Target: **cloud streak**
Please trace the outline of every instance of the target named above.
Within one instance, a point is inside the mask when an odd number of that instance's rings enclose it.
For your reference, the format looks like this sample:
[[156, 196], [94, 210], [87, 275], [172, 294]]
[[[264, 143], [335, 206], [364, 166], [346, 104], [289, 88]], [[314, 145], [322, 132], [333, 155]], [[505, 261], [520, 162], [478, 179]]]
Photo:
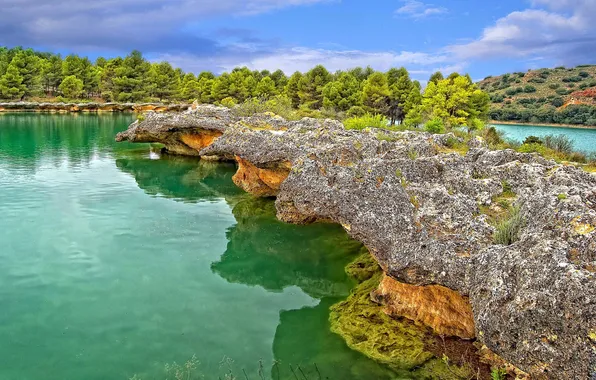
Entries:
[[404, 5], [396, 10], [395, 14], [399, 16], [405, 16], [410, 17], [416, 19], [424, 18], [429, 16], [447, 13], [447, 9], [443, 7], [438, 7], [430, 4], [426, 4], [420, 1], [416, 0], [403, 0]]

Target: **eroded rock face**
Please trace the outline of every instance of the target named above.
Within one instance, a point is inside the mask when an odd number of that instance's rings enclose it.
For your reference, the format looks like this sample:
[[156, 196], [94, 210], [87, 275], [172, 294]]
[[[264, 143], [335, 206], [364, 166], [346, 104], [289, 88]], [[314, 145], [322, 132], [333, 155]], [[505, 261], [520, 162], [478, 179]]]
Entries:
[[439, 335], [454, 336], [471, 339], [475, 337], [474, 323], [472, 309], [468, 299], [462, 296], [457, 292], [439, 285], [416, 286], [399, 282], [385, 274], [377, 290], [372, 293], [373, 300], [385, 305], [384, 310], [386, 314], [396, 317], [404, 317], [421, 322], [429, 326]]
[[[389, 277], [375, 294], [385, 303], [388, 312], [404, 314], [433, 326], [440, 333], [468, 338], [474, 335], [490, 349], [527, 372], [554, 378], [587, 378], [596, 375], [596, 302], [596, 177], [571, 166], [557, 165], [536, 155], [518, 153], [512, 150], [490, 151], [474, 140], [465, 156], [449, 152], [449, 136], [414, 132], [348, 131], [338, 122], [309, 119], [293, 122], [274, 117], [236, 118], [224, 110], [208, 107], [189, 115], [152, 115], [117, 137], [121, 140], [163, 142], [171, 151], [238, 160], [240, 168], [236, 184], [258, 195], [275, 195], [278, 217], [287, 222], [306, 223], [323, 219], [341, 224], [351, 236], [364, 243]], [[499, 196], [505, 192], [512, 194], [511, 203], [518, 206], [522, 226], [513, 245], [494, 244], [495, 228], [484, 211], [490, 206], [499, 207]], [[180, 135], [201, 134], [205, 130], [221, 132], [199, 152], [183, 142]], [[393, 280], [416, 287], [427, 287], [415, 297], [403, 298], [419, 288], [397, 287]], [[431, 304], [434, 296], [435, 305], [424, 312], [416, 304]], [[468, 298], [473, 315], [473, 322], [465, 305]], [[444, 317], [436, 310], [449, 310], [449, 317]]]

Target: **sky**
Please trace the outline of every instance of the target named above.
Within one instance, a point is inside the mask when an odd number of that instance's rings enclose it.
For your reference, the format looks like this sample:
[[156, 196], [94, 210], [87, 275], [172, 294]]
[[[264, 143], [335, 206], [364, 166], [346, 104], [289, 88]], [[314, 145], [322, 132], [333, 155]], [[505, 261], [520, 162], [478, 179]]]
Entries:
[[65, 54], [74, 53], [91, 57], [124, 55], [134, 49], [140, 50], [152, 61], [166, 60], [186, 71], [199, 72], [205, 70], [220, 73], [241, 65], [260, 70], [305, 71], [320, 63], [332, 71], [370, 65], [379, 71], [404, 65], [414, 78], [425, 82], [433, 71], [469, 73], [475, 81], [491, 75], [537, 68], [596, 63], [596, 0], [276, 0], [59, 0], [0, 0], [0, 46], [22, 46]]

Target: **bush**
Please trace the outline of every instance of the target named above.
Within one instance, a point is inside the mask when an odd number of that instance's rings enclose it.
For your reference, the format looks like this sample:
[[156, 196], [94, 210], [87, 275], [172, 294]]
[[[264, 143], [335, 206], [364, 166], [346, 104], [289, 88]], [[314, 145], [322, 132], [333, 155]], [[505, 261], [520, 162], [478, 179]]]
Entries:
[[524, 88], [524, 92], [527, 93], [531, 93], [536, 92], [536, 87], [535, 87], [531, 85], [526, 85]]
[[528, 82], [535, 83], [545, 83], [545, 79], [541, 78], [533, 78], [528, 81]]
[[503, 144], [504, 142], [503, 138], [504, 134], [503, 132], [497, 130], [495, 127], [491, 126], [492, 127], [485, 128], [483, 131], [482, 136], [486, 142], [490, 147], [494, 147]]
[[539, 137], [535, 136], [529, 136], [524, 140], [523, 144], [541, 144], [543, 143], [541, 139]]
[[578, 74], [578, 76], [583, 77], [581, 78], [585, 78], [590, 77], [590, 74], [588, 72], [584, 71], [580, 71]]
[[560, 87], [560, 84], [556, 83], [551, 83], [553, 84], [549, 84], [548, 88], [549, 86], [549, 88], [554, 90]]
[[505, 218], [496, 225], [496, 230], [493, 236], [495, 244], [510, 245], [519, 239], [519, 234], [526, 223], [519, 207], [515, 206], [510, 209], [506, 218]]
[[244, 102], [232, 107], [232, 113], [238, 116], [249, 116], [260, 113], [271, 112], [284, 118], [287, 120], [295, 120], [299, 118], [296, 112], [292, 107], [291, 100], [285, 96], [279, 95], [268, 100], [256, 98], [249, 99]]
[[425, 131], [435, 134], [445, 133], [445, 128], [444, 124], [442, 120], [438, 118], [428, 121], [425, 125]]
[[548, 135], [544, 137], [544, 144], [547, 148], [552, 149], [558, 152], [569, 154], [573, 151], [573, 142], [565, 135], [561, 134], [559, 135]]
[[360, 117], [365, 115], [367, 113], [366, 112], [363, 107], [359, 106], [352, 106], [347, 112], [347, 116], [350, 117]]
[[559, 107], [563, 106], [564, 102], [563, 98], [559, 97], [555, 97], [551, 102], [551, 104], [555, 107]]
[[387, 128], [389, 121], [382, 115], [373, 115], [368, 113], [362, 116], [349, 118], [343, 122], [346, 129], [362, 130], [366, 128]]
[[230, 108], [234, 107], [236, 105], [236, 101], [234, 98], [230, 97], [225, 97], [227, 98], [222, 99], [220, 103], [222, 106]]

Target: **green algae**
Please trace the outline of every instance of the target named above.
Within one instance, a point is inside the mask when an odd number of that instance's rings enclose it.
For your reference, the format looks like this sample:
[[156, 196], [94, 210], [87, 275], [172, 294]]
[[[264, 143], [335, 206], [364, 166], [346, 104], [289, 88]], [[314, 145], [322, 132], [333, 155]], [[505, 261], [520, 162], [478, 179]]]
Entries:
[[347, 299], [334, 305], [330, 309], [330, 319], [331, 331], [343, 337], [349, 347], [391, 368], [400, 377], [419, 379], [463, 379], [470, 378], [472, 373], [469, 367], [452, 364], [446, 356], [439, 358], [426, 349], [433, 343], [433, 337], [428, 329], [407, 319], [394, 319], [383, 312], [382, 307], [371, 300], [370, 293], [379, 286], [383, 273], [375, 260], [364, 247], [360, 255], [352, 262], [346, 266], [346, 272], [360, 282]]

